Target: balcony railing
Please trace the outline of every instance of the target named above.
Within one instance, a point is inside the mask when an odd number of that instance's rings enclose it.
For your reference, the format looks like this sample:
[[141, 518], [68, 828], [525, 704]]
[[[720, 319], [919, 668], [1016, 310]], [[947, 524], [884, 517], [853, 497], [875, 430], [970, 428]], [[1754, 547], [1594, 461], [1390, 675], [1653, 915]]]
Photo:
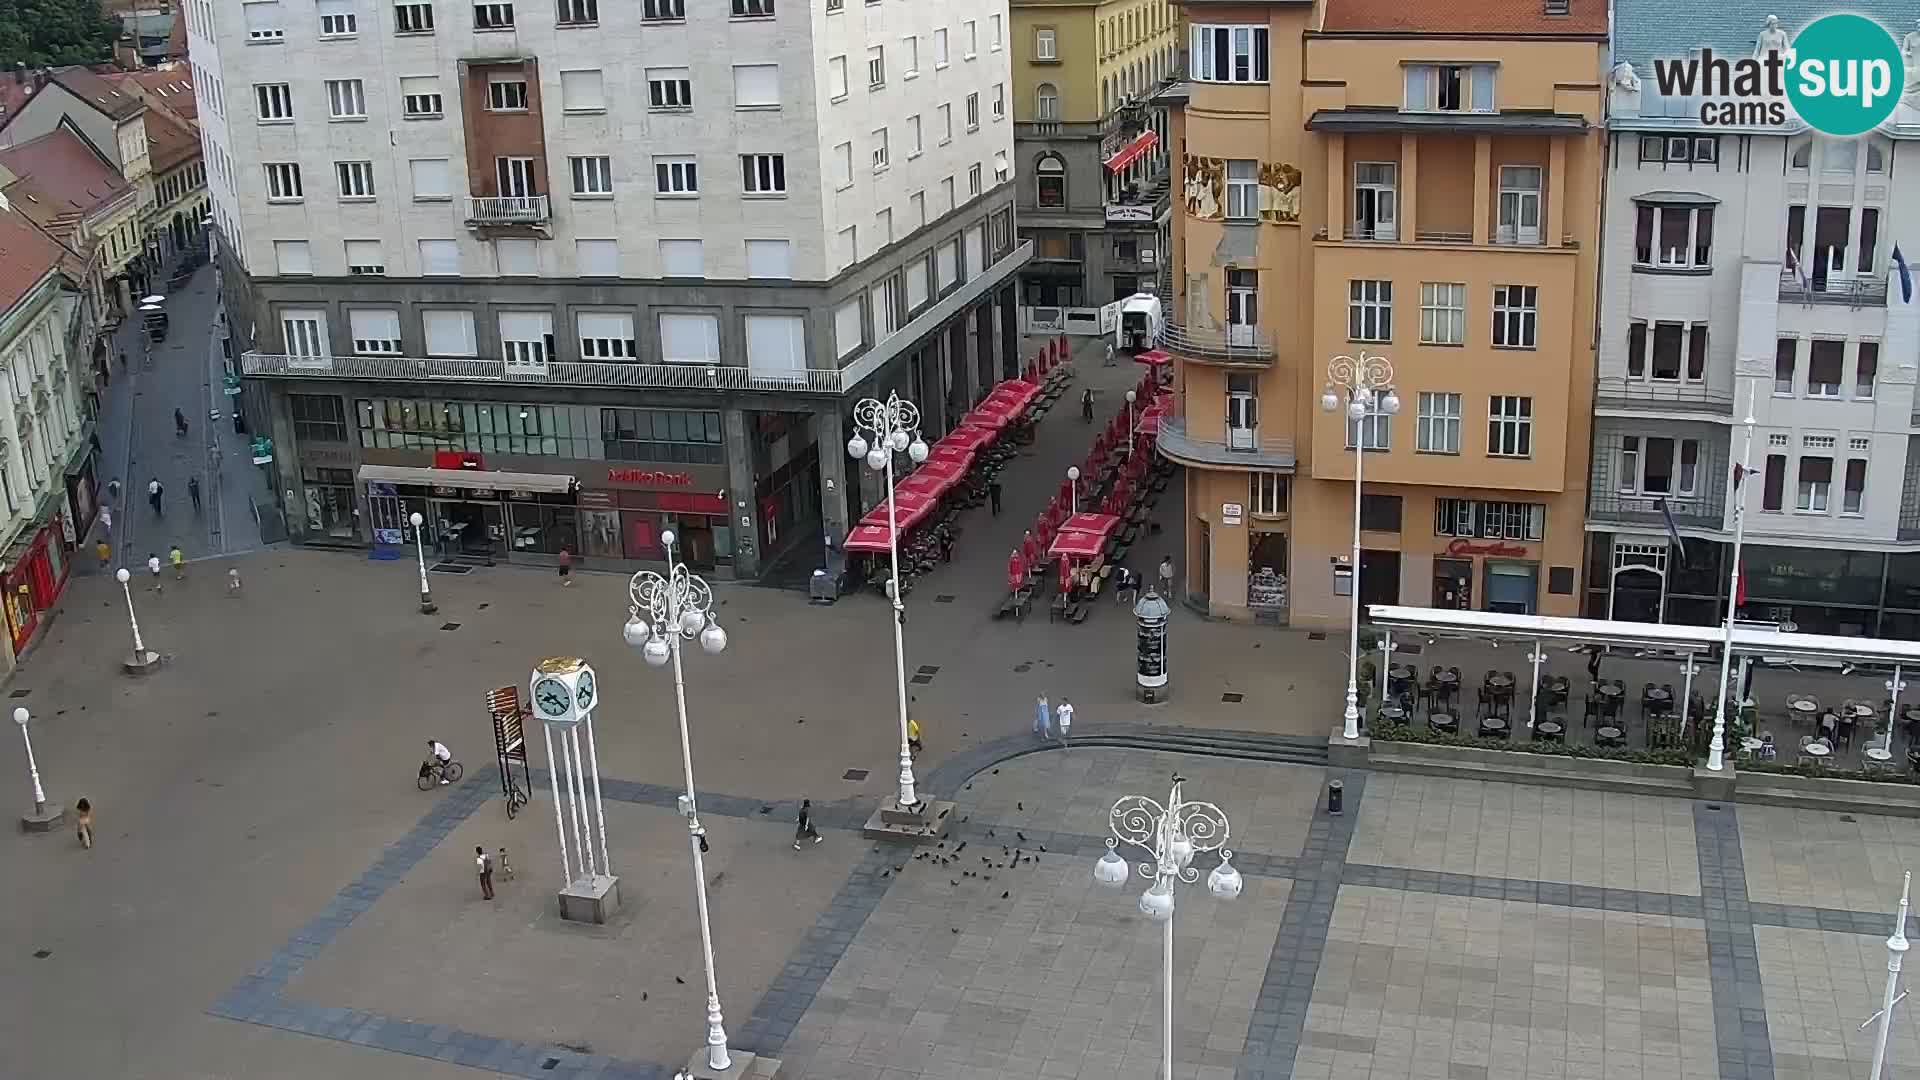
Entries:
[[1297, 466], [1292, 438], [1281, 435], [1268, 435], [1256, 429], [1230, 429], [1218, 440], [1197, 439], [1190, 436], [1183, 416], [1169, 415], [1162, 418], [1158, 432], [1158, 446], [1169, 458], [1182, 463], [1290, 471]]
[[845, 384], [840, 370], [809, 369], [772, 371], [718, 364], [678, 363], [556, 362], [537, 370], [516, 365], [511, 371], [505, 361], [490, 359], [428, 359], [379, 356], [299, 356], [249, 352], [241, 357], [244, 377], [329, 378], [380, 381], [434, 381], [464, 383], [504, 383], [659, 389], [792, 392], [840, 394]]
[[479, 224], [542, 224], [549, 220], [549, 203], [547, 195], [502, 197], [469, 197], [467, 220]]
[[1665, 411], [1730, 413], [1734, 404], [1730, 390], [1710, 387], [1704, 384], [1613, 376], [1605, 376], [1596, 380], [1596, 401], [1598, 405]]
[[1415, 242], [1426, 243], [1469, 244], [1473, 238], [1471, 232], [1420, 229], [1416, 229], [1414, 236]]
[[1790, 268], [1781, 272], [1778, 297], [1782, 303], [1817, 304], [1856, 307], [1884, 307], [1889, 293], [1885, 276], [1873, 275], [1862, 277], [1834, 278], [1819, 276], [1803, 281]]
[[1664, 527], [1665, 519], [1661, 509], [1661, 500], [1665, 499], [1677, 527], [1720, 529], [1724, 527], [1724, 499], [1719, 496], [1670, 496], [1639, 494], [1625, 494], [1595, 491], [1589, 496], [1588, 521]]
[[1276, 358], [1274, 343], [1252, 326], [1233, 325], [1223, 328], [1206, 328], [1169, 324], [1164, 329], [1161, 346], [1181, 358], [1221, 366], [1270, 367]]

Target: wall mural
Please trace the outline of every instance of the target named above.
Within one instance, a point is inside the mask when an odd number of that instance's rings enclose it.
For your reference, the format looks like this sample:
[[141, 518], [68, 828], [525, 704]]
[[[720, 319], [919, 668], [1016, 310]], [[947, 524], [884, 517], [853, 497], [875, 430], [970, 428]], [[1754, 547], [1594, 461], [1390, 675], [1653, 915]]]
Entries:
[[[1225, 219], [1225, 185], [1226, 159], [1188, 154], [1183, 157], [1183, 196], [1187, 215], [1201, 220], [1220, 221]], [[1262, 162], [1258, 171], [1258, 219], [1264, 223], [1293, 223], [1299, 220], [1300, 190], [1303, 176], [1300, 169], [1288, 163]]]

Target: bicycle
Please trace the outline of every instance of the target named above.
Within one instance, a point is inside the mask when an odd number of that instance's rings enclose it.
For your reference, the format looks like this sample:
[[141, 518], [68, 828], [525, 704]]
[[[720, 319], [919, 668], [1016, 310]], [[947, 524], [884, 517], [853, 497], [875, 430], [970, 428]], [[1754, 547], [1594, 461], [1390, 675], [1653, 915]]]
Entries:
[[438, 782], [444, 780], [447, 784], [456, 783], [463, 777], [463, 768], [460, 762], [455, 759], [444, 763], [437, 762], [423, 766], [417, 778], [417, 787], [423, 791], [431, 790]]
[[516, 816], [519, 808], [530, 802], [530, 795], [518, 788], [517, 782], [507, 780], [507, 789], [504, 795], [506, 803], [506, 816], [511, 822]]

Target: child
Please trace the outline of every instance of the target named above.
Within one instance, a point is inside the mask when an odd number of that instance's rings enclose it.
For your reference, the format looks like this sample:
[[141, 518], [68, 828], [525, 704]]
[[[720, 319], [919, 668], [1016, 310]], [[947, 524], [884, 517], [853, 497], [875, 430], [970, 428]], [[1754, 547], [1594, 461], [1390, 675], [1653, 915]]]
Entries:
[[90, 850], [93, 844], [94, 821], [92, 808], [89, 800], [83, 797], [78, 800], [75, 806], [76, 816], [75, 820], [77, 837], [85, 849]]
[[558, 552], [558, 575], [563, 587], [570, 587], [572, 583], [570, 576], [572, 557], [571, 552], [563, 545]]
[[241, 576], [237, 568], [230, 568], [228, 572], [228, 597], [235, 597], [241, 592], [242, 586]]
[[910, 717], [908, 723], [908, 742], [910, 754], [916, 758], [922, 748], [921, 730], [917, 718]]
[[111, 546], [104, 538], [97, 541], [96, 546], [96, 552], [101, 570], [106, 570], [111, 562]]
[[153, 580], [153, 590], [157, 593], [162, 592], [163, 586], [160, 578], [161, 570], [161, 564], [158, 555], [150, 552], [147, 562], [147, 567]]
[[507, 847], [500, 847], [499, 852], [499, 868], [505, 879], [510, 881], [514, 879], [515, 874], [508, 858], [508, 851]]
[[176, 544], [170, 548], [169, 560], [174, 570], [175, 580], [182, 580], [184, 576], [184, 555], [181, 548]]

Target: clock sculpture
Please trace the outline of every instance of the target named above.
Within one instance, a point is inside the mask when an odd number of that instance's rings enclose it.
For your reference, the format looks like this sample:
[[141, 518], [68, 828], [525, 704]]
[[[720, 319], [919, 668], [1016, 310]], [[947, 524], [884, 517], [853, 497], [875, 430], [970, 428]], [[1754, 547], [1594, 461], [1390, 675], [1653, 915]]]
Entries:
[[581, 921], [603, 922], [618, 903], [617, 879], [611, 872], [592, 714], [599, 703], [597, 679], [593, 668], [580, 658], [554, 657], [538, 662], [529, 679], [531, 710], [543, 723], [565, 885], [560, 894], [561, 917]]

